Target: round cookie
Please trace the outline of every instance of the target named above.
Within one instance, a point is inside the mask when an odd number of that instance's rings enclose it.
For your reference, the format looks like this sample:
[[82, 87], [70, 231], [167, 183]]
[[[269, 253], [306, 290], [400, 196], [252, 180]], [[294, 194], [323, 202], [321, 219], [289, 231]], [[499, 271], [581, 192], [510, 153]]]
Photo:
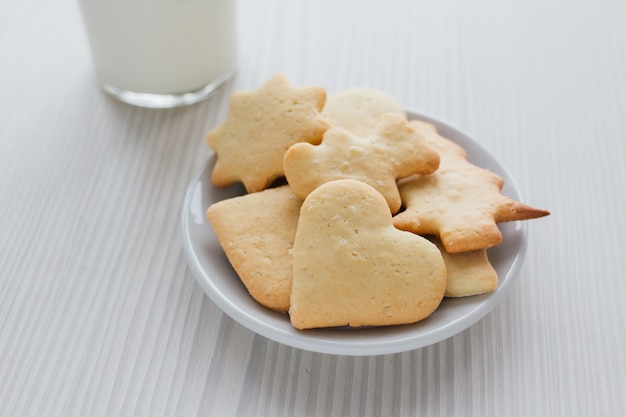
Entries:
[[394, 97], [382, 91], [370, 88], [357, 88], [342, 91], [328, 96], [322, 114], [332, 126], [343, 128], [360, 137], [366, 137], [373, 133], [382, 115], [389, 113], [395, 113], [406, 117], [406, 113], [401, 103]]

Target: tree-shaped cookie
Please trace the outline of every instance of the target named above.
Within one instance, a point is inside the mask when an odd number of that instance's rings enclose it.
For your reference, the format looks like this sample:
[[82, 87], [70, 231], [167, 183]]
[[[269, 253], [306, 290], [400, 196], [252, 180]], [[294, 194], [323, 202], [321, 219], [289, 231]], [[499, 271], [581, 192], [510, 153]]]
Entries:
[[423, 136], [413, 128], [404, 116], [391, 113], [382, 116], [373, 134], [366, 138], [361, 138], [342, 128], [333, 127], [325, 133], [321, 144], [316, 146], [306, 143], [295, 144], [286, 153], [284, 159], [284, 171], [288, 182], [295, 194], [303, 198], [319, 186], [327, 182], [340, 179], [352, 179], [362, 181], [373, 187], [385, 197], [393, 214], [401, 208], [401, 199], [396, 183], [397, 179], [416, 174], [429, 174], [436, 170], [439, 164], [439, 154], [429, 146]]
[[283, 156], [287, 149], [296, 142], [321, 143], [323, 133], [331, 126], [320, 114], [326, 99], [326, 92], [324, 88], [315, 86], [305, 87], [294, 87], [284, 74], [278, 74], [271, 78], [257, 90], [235, 92], [230, 99], [228, 114], [224, 122], [207, 134], [206, 143], [217, 153], [217, 160], [212, 173], [212, 182], [217, 186], [226, 186], [241, 181], [249, 193], [265, 189], [275, 180], [283, 176]]
[[497, 224], [501, 222], [532, 219], [548, 215], [549, 211], [533, 208], [500, 194], [504, 181], [501, 177], [489, 171], [474, 165], [467, 160], [465, 151], [459, 146], [438, 134], [434, 125], [420, 121], [411, 121], [412, 126], [423, 134], [426, 138], [439, 152], [441, 159], [439, 169], [431, 175], [415, 177], [404, 182], [398, 187], [406, 210], [394, 216], [394, 225], [400, 229], [420, 234], [438, 235], [447, 252], [454, 253], [489, 248], [502, 242], [502, 236]]

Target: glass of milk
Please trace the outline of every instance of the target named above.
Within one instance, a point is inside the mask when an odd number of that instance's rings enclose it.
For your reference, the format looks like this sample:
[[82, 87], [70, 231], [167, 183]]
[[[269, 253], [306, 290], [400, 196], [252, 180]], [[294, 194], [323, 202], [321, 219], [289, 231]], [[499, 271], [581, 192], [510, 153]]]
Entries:
[[79, 0], [100, 86], [104, 91], [125, 102], [143, 107], [166, 108], [195, 103], [208, 97], [236, 71], [236, 0]]

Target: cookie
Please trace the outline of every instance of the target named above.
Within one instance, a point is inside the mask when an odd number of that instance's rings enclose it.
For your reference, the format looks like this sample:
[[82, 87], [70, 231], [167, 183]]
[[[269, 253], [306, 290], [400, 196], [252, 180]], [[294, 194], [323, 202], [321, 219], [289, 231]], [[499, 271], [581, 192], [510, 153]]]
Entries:
[[389, 112], [381, 117], [373, 133], [368, 138], [361, 138], [342, 128], [334, 127], [325, 132], [321, 145], [312, 145], [308, 143], [298, 143], [289, 148], [284, 157], [284, 170], [287, 181], [295, 194], [303, 199], [317, 187], [327, 182], [339, 179], [355, 179], [366, 183], [373, 187], [385, 197], [392, 213], [396, 213], [401, 208], [401, 198], [396, 183], [397, 179], [416, 174], [429, 174], [435, 171], [439, 164], [439, 155], [411, 125], [404, 116]]
[[533, 208], [500, 194], [504, 181], [501, 177], [485, 169], [475, 166], [467, 160], [465, 151], [459, 146], [438, 134], [433, 124], [415, 120], [410, 122], [440, 154], [440, 168], [431, 175], [419, 176], [409, 179], [398, 186], [406, 210], [394, 216], [393, 224], [398, 228], [420, 234], [438, 236], [447, 252], [455, 253], [488, 248], [500, 244], [502, 240], [502, 235], [496, 223], [517, 220], [528, 220], [549, 215], [549, 211]]
[[328, 96], [322, 115], [330, 122], [332, 126], [343, 128], [360, 137], [367, 137], [373, 133], [382, 115], [389, 113], [395, 113], [406, 117], [406, 113], [401, 103], [394, 97], [382, 91], [369, 88], [356, 88], [339, 92]]
[[307, 197], [302, 206], [293, 249], [293, 274], [289, 313], [292, 325], [299, 329], [342, 326], [379, 326], [414, 323], [430, 315], [439, 305], [444, 295], [446, 283], [445, 265], [437, 247], [423, 237], [396, 229], [393, 225], [387, 203], [380, 193], [363, 182], [348, 179], [329, 182], [320, 186]]
[[214, 185], [222, 187], [241, 181], [248, 192], [255, 192], [265, 189], [277, 179], [283, 176], [283, 167], [282, 162], [284, 154], [291, 145], [298, 142], [321, 143], [322, 135], [331, 126], [320, 114], [326, 99], [326, 92], [324, 88], [316, 86], [299, 88], [292, 85], [284, 74], [279, 74], [272, 77], [256, 91], [237, 91], [231, 96], [228, 113], [225, 121], [209, 132], [206, 138], [207, 145], [217, 154], [217, 162], [214, 167], [211, 178]]
[[261, 304], [274, 310], [288, 311], [292, 279], [292, 260], [291, 256], [302, 200], [295, 196], [287, 185], [283, 186], [220, 201], [213, 204], [208, 208], [206, 215], [213, 228], [217, 238], [233, 268], [253, 298]]
[[483, 249], [466, 252], [454, 253], [447, 253], [440, 241], [436, 237], [430, 236], [425, 236], [440, 249], [446, 268], [447, 276], [445, 297], [463, 297], [493, 292], [497, 288], [498, 282], [498, 276], [496, 271], [491, 264], [488, 258], [487, 250]]

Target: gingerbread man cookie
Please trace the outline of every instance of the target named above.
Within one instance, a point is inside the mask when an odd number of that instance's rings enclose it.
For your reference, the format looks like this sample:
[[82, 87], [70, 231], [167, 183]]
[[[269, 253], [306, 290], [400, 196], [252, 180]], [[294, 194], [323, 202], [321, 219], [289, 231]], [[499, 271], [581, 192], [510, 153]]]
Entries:
[[439, 154], [430, 147], [422, 135], [411, 126], [404, 116], [392, 113], [382, 116], [373, 134], [366, 138], [361, 138], [341, 128], [333, 127], [325, 133], [322, 143], [316, 146], [306, 143], [295, 144], [285, 153], [284, 164], [285, 176], [294, 193], [303, 199], [317, 187], [329, 181], [349, 178], [364, 182], [373, 187], [385, 197], [393, 214], [401, 208], [401, 200], [396, 183], [397, 179], [416, 174], [429, 174], [435, 171], [439, 164]]

